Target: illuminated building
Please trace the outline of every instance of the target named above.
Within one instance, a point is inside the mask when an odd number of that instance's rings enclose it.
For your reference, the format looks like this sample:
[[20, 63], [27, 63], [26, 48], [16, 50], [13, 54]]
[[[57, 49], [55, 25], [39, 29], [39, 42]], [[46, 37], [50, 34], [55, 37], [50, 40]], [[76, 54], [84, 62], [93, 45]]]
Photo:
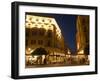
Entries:
[[89, 44], [89, 16], [78, 16], [77, 19], [77, 32], [76, 36], [77, 44], [77, 50], [79, 50], [80, 52], [80, 49], [82, 53], [84, 53], [86, 48], [88, 48]]
[[89, 16], [77, 16], [77, 21], [76, 26], [77, 24], [76, 28], [77, 27], [76, 39], [77, 45], [77, 52], [79, 56], [80, 57], [88, 58], [84, 56], [90, 55], [89, 54]]
[[[57, 63], [62, 62], [62, 63], [64, 62], [66, 58], [65, 51], [65, 46], [64, 39], [61, 32], [60, 28], [57, 23], [55, 19], [50, 17], [46, 17], [31, 15], [27, 14], [26, 16], [25, 27], [26, 31], [25, 29], [26, 33], [26, 37], [25, 41], [26, 39], [25, 45], [26, 43], [26, 61], [27, 61], [32, 57], [31, 54], [35, 50], [40, 47], [44, 48], [48, 53], [48, 55], [46, 55], [47, 61], [46, 59], [47, 63], [52, 63], [57, 62], [55, 63], [59, 62]], [[68, 53], [70, 54], [69, 50]], [[43, 56], [42, 58], [44, 58]]]

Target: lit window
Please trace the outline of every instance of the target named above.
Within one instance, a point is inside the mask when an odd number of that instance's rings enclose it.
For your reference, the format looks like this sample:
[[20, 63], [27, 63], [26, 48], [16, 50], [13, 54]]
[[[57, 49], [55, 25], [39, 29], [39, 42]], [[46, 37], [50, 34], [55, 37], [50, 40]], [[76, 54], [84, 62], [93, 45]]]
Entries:
[[49, 21], [50, 22], [51, 22], [50, 18]]
[[48, 23], [43, 23], [46, 25], [48, 25]]

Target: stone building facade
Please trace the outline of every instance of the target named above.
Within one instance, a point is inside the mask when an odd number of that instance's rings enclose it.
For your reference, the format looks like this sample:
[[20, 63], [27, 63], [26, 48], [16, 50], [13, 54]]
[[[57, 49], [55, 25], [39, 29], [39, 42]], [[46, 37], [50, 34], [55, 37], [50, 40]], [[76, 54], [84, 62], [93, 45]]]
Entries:
[[[51, 17], [45, 17], [41, 16], [29, 15], [27, 13], [25, 23], [25, 31], [26, 35], [25, 33], [26, 37], [25, 35], [26, 39], [24, 40], [26, 40], [25, 44], [26, 48], [25, 47], [26, 51], [26, 61], [28, 61], [31, 57], [32, 59], [31, 53], [38, 48], [42, 47], [43, 48], [48, 52], [48, 55], [46, 56], [47, 60], [46, 59], [47, 63], [58, 63], [56, 62], [61, 63], [59, 62], [64, 63], [66, 59], [65, 55], [66, 57], [65, 47], [64, 38], [62, 34], [61, 30], [57, 23], [55, 19]], [[42, 58], [44, 58], [43, 56]]]

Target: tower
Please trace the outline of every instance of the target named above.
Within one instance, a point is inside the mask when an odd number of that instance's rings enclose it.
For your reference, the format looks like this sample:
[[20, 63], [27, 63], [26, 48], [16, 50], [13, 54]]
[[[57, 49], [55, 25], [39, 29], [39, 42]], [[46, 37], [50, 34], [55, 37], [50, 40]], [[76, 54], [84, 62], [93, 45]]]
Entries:
[[77, 47], [78, 53], [82, 53], [88, 55], [89, 53], [89, 16], [77, 16], [77, 27], [76, 25], [77, 29], [77, 32], [76, 37]]

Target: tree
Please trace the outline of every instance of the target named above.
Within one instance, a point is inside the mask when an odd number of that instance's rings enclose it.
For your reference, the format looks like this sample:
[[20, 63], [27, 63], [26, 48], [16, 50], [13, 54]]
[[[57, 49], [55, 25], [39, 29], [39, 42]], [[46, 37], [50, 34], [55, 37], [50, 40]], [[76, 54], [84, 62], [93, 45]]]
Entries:
[[38, 48], [30, 54], [33, 56], [36, 55], [47, 55], [48, 53], [44, 48], [40, 47], [41, 48]]
[[[41, 65], [42, 62], [42, 55], [46, 55], [45, 56], [49, 53], [43, 48], [42, 47], [35, 49], [35, 51], [34, 51], [30, 54], [34, 57], [36, 54], [38, 57], [37, 61], [38, 59]], [[44, 60], [46, 60], [45, 58]]]

